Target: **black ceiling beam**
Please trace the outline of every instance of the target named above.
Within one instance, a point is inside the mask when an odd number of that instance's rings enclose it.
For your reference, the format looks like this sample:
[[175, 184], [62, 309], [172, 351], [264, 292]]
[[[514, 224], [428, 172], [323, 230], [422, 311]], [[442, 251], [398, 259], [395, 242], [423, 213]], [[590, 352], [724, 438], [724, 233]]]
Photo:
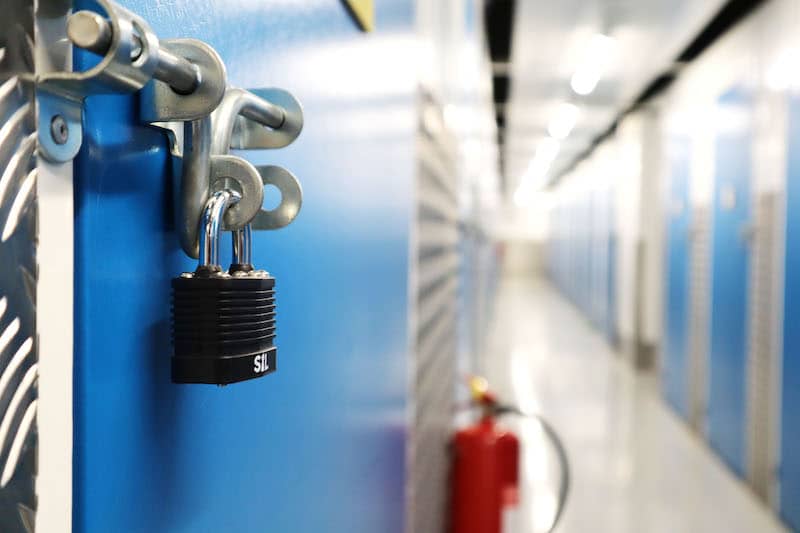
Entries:
[[695, 59], [715, 41], [737, 23], [748, 15], [757, 7], [765, 2], [765, 0], [729, 0], [686, 48], [679, 55], [676, 60], [681, 63], [689, 62]]
[[498, 127], [498, 134], [502, 137], [504, 128], [506, 123], [506, 117], [503, 108], [495, 107], [495, 116]]
[[515, 0], [487, 0], [485, 7], [485, 22], [489, 47], [490, 55], [492, 62], [506, 62], [510, 61], [511, 41], [515, 8]]
[[[493, 64], [506, 64], [510, 63], [512, 37], [516, 0], [486, 0], [484, 6], [484, 19], [486, 35], [491, 60]], [[505, 141], [505, 132], [506, 118], [505, 114], [506, 104], [509, 98], [511, 81], [507, 71], [502, 72], [496, 69], [493, 79], [493, 98], [495, 105], [495, 115], [497, 126], [497, 139], [501, 155], [498, 162], [500, 169], [501, 182], [504, 178], [503, 146]]]
[[503, 104], [508, 101], [510, 80], [508, 75], [493, 75], [493, 88], [494, 102], [497, 104]]

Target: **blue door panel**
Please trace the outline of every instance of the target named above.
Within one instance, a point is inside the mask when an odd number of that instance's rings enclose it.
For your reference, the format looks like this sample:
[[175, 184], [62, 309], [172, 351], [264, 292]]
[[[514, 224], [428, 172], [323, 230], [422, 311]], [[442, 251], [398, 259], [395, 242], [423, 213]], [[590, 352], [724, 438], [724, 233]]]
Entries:
[[664, 359], [662, 368], [663, 390], [668, 403], [684, 418], [688, 417], [689, 339], [689, 316], [690, 306], [689, 269], [691, 217], [689, 192], [690, 154], [690, 143], [688, 138], [675, 136], [668, 141], [669, 184], [666, 211], [667, 209], [666, 291], [664, 321]]
[[[408, 231], [412, 209], [415, 118], [413, 68], [401, 43], [409, 41], [413, 27], [412, 1], [377, 0], [377, 33], [361, 34], [339, 1], [238, 1], [234, 9], [226, 1], [128, 0], [122, 4], [145, 17], [161, 38], [195, 37], [214, 45], [227, 64], [230, 84], [247, 87], [282, 86], [292, 91], [305, 105], [306, 128], [295, 144], [285, 150], [244, 154], [251, 162], [281, 164], [299, 176], [304, 188], [304, 208], [295, 222], [284, 230], [254, 234], [254, 261], [277, 278], [279, 372], [259, 380], [223, 387], [170, 384], [169, 279], [195, 266], [179, 249], [173, 223], [173, 167], [163, 132], [137, 123], [135, 98], [120, 96], [91, 97], [86, 104], [85, 141], [75, 167], [76, 235], [75, 259], [74, 522], [75, 532], [221, 532], [366, 533], [403, 531], [405, 479]], [[222, 257], [228, 257], [230, 239], [224, 240]], [[79, 53], [78, 66], [91, 60]]]
[[789, 104], [789, 124], [787, 148], [786, 217], [784, 322], [783, 327], [783, 357], [782, 374], [780, 466], [779, 472], [780, 492], [780, 511], [783, 518], [795, 529], [800, 529], [800, 434], [800, 330], [797, 326], [800, 322], [800, 98], [793, 96]]
[[712, 274], [712, 297], [709, 365], [710, 369], [708, 427], [709, 442], [737, 474], [743, 475], [745, 462], [745, 408], [746, 390], [747, 316], [750, 251], [746, 233], [750, 222], [751, 170], [751, 122], [752, 96], [746, 89], [734, 88], [720, 97], [719, 106], [726, 119], [724, 124], [720, 121], [715, 147], [715, 166]]
[[[612, 224], [609, 234], [608, 241], [608, 261], [607, 284], [607, 308], [606, 335], [609, 342], [614, 346], [618, 341], [617, 312], [617, 236]], [[613, 221], [613, 209], [609, 219]]]

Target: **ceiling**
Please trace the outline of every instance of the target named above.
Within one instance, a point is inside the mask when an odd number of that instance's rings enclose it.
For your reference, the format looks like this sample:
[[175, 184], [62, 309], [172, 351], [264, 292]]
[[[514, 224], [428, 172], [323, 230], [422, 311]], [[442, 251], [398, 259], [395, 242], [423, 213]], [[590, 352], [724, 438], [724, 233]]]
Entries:
[[[509, 100], [505, 103], [504, 166], [507, 193], [514, 193], [525, 175], [541, 141], [548, 137], [548, 125], [565, 101], [577, 106], [577, 118], [570, 134], [558, 144], [558, 148], [546, 172], [528, 172], [525, 181], [536, 181], [537, 188], [551, 181], [574, 163], [575, 159], [587, 150], [595, 139], [609, 128], [621, 112], [630, 107], [653, 80], [671, 69], [674, 60], [717, 13], [725, 2], [721, 0], [526, 0], [516, 3], [509, 70], [510, 82]], [[571, 89], [571, 79], [576, 71], [588, 69], [600, 74], [596, 88], [588, 95], [580, 96]], [[603, 40], [595, 34], [610, 36], [614, 40]], [[599, 54], [600, 43], [608, 46]]]

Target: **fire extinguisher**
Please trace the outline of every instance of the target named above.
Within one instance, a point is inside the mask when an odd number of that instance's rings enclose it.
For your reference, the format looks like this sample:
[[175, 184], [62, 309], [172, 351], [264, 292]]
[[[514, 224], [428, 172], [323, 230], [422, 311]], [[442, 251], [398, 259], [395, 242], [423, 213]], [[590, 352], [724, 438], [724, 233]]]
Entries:
[[450, 505], [451, 509], [450, 526], [451, 533], [501, 533], [503, 509], [517, 505], [519, 501], [519, 466], [520, 446], [519, 439], [510, 431], [497, 425], [497, 419], [504, 414], [514, 414], [537, 417], [548, 435], [553, 441], [562, 466], [562, 486], [560, 492], [560, 503], [550, 529], [554, 528], [563, 509], [568, 489], [568, 466], [565, 451], [553, 428], [537, 415], [527, 415], [513, 407], [500, 404], [494, 394], [489, 391], [486, 380], [479, 377], [471, 377], [469, 383], [473, 405], [481, 410], [477, 423], [457, 431], [452, 442], [451, 492]]

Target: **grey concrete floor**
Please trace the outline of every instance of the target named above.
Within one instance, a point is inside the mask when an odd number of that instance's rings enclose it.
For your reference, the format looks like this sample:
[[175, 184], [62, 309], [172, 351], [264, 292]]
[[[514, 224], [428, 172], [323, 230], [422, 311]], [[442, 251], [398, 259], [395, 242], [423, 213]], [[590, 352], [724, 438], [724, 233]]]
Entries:
[[[672, 533], [687, 532], [764, 533], [784, 530], [769, 510], [736, 478], [662, 401], [654, 375], [638, 373], [613, 350], [583, 316], [545, 280], [533, 278], [509, 278], [501, 281], [489, 335], [489, 348], [483, 370], [502, 398], [514, 402], [526, 410], [545, 415], [562, 435], [571, 462], [572, 490], [557, 533]], [[517, 509], [507, 512], [505, 533], [528, 533], [547, 530], [552, 522], [559, 479], [555, 458], [538, 424], [528, 421], [515, 424], [523, 443], [521, 504]]]

